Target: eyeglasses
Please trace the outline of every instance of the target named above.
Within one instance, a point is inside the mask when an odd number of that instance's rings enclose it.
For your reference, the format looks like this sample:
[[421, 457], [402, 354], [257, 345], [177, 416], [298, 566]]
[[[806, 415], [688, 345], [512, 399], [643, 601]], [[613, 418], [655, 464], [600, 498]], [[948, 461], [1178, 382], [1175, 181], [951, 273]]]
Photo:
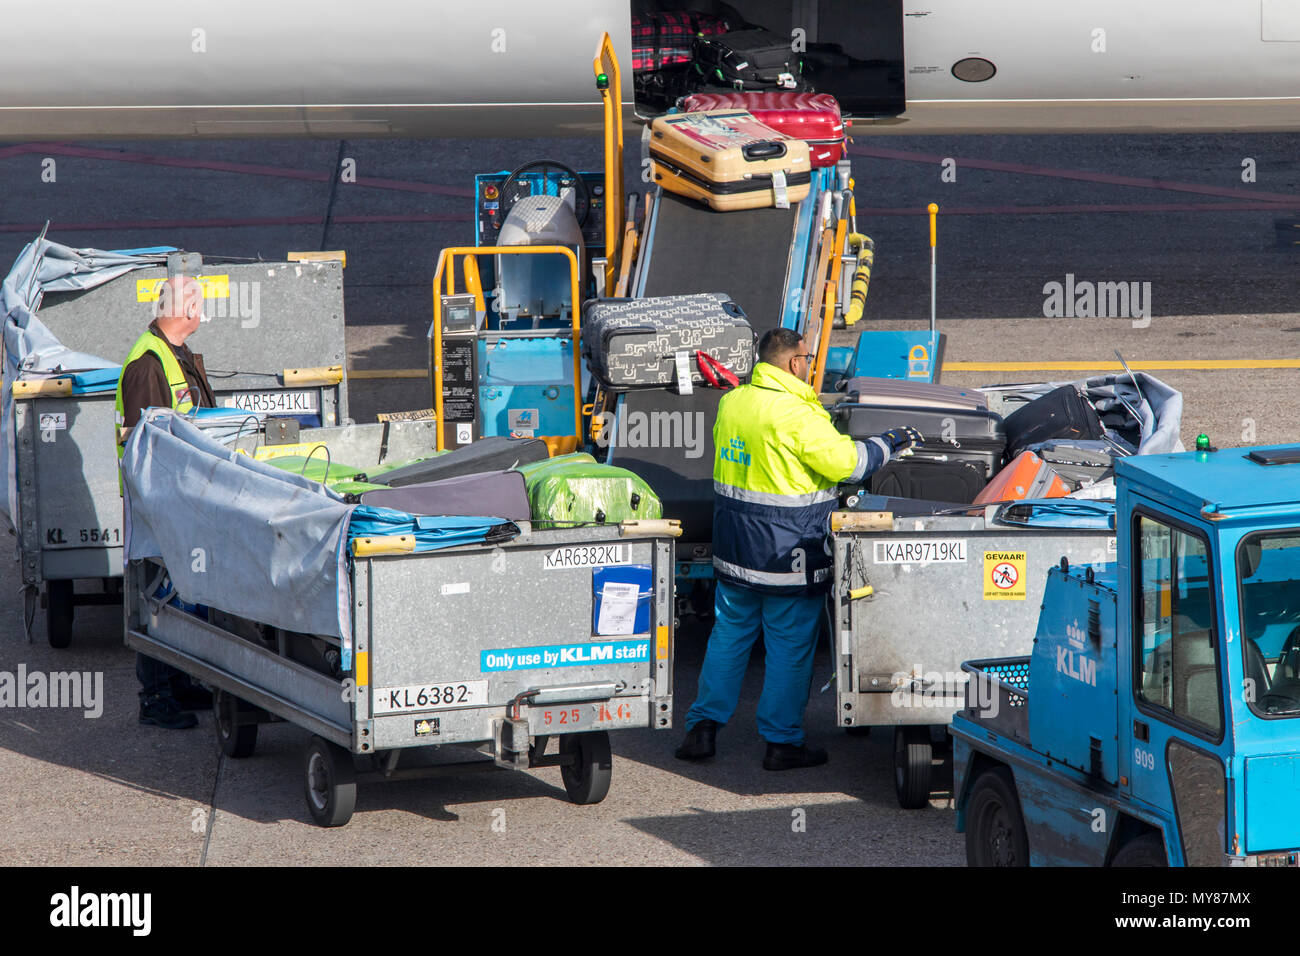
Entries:
[[795, 359], [801, 358], [806, 360], [810, 360], [815, 355], [812, 353], [800, 353], [793, 356]]

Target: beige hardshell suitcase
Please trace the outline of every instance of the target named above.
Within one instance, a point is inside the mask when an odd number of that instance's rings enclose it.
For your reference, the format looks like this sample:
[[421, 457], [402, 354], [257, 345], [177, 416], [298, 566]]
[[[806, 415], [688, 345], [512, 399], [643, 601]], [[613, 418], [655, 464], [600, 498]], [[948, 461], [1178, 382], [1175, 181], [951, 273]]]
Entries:
[[704, 202], [717, 211], [772, 207], [785, 208], [807, 197], [812, 177], [808, 143], [765, 126], [744, 110], [726, 109], [662, 115], [652, 122], [649, 147], [654, 181], [669, 191]]

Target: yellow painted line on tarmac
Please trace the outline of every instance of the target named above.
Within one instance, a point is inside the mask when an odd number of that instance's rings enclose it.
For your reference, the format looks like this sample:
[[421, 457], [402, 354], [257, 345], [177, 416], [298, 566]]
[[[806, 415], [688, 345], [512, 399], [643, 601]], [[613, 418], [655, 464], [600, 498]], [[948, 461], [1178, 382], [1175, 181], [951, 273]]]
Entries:
[[[1095, 362], [1079, 361], [1029, 361], [1007, 362], [945, 361], [942, 365], [943, 371], [1015, 372], [1013, 371], [1121, 371], [1124, 367], [1115, 360], [1099, 360]], [[1238, 370], [1293, 369], [1300, 368], [1300, 359], [1192, 359], [1176, 360], [1129, 361], [1127, 366], [1133, 370]], [[429, 370], [421, 368], [402, 369], [377, 369], [349, 370], [348, 377], [355, 380], [376, 380], [426, 378]]]
[[[1127, 361], [1128, 367], [1133, 370], [1233, 370], [1288, 369], [1300, 368], [1300, 359], [1191, 359], [1183, 360]], [[1048, 371], [1122, 371], [1124, 366], [1116, 361], [1099, 360], [1095, 362], [1075, 361], [1037, 361], [1001, 362], [945, 361], [942, 366], [943, 371], [980, 371], [987, 372], [1043, 370]]]
[[413, 378], [425, 378], [429, 375], [427, 369], [414, 368], [416, 369], [391, 369], [387, 370], [377, 369], [351, 370], [347, 373], [349, 378], [358, 380], [365, 379], [377, 380]]

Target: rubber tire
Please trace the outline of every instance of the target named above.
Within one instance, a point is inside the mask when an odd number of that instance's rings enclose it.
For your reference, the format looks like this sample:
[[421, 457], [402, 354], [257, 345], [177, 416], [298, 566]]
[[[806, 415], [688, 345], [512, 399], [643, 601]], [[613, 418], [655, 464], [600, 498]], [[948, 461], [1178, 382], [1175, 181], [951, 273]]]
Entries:
[[897, 726], [894, 738], [894, 779], [896, 795], [900, 807], [907, 809], [918, 809], [928, 805], [933, 781], [933, 750], [929, 727], [924, 725]]
[[612, 777], [612, 760], [608, 732], [604, 731], [559, 735], [559, 753], [563, 755], [575, 755], [575, 763], [561, 766], [562, 781], [570, 801], [579, 805], [597, 804], [605, 798], [609, 790]]
[[51, 647], [61, 649], [71, 646], [74, 614], [74, 582], [70, 580], [49, 580], [46, 586], [46, 618], [48, 643]]
[[305, 796], [309, 812], [318, 825], [329, 828], [343, 826], [350, 820], [355, 808], [357, 791], [354, 766], [351, 753], [336, 745], [317, 736], [313, 736], [305, 751], [304, 770]]
[[212, 692], [213, 698], [214, 724], [218, 745], [223, 754], [234, 759], [242, 759], [252, 756], [255, 750], [258, 733], [258, 724], [235, 724], [234, 720], [239, 713], [246, 713], [253, 710], [252, 706], [230, 693], [214, 688]]
[[[1028, 839], [1013, 779], [1004, 766], [984, 770], [974, 783], [966, 811], [966, 853], [968, 867], [996, 866], [1016, 867], [1029, 865]], [[1006, 839], [1007, 846], [1001, 853], [994, 845], [995, 833]]]
[[1117, 851], [1110, 864], [1113, 868], [1163, 868], [1169, 866], [1162, 838], [1158, 833], [1149, 832], [1130, 840]]

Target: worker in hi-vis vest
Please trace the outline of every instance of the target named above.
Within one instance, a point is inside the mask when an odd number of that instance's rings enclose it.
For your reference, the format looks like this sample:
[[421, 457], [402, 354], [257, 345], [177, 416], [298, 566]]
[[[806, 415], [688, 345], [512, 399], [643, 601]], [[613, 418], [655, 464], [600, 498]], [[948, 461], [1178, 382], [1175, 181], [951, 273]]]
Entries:
[[800, 334], [780, 327], [763, 335], [751, 381], [722, 396], [715, 425], [713, 560], [716, 581], [715, 618], [694, 702], [685, 719], [689, 731], [675, 756], [691, 761], [714, 756], [716, 731], [728, 722], [736, 708], [751, 649], [761, 630], [766, 650], [765, 677], [757, 711], [758, 730], [768, 744], [762, 767], [772, 771], [820, 765], [828, 760], [824, 749], [806, 747], [802, 725], [813, 671], [813, 658], [832, 574], [829, 519], [836, 503], [839, 482], [860, 482], [891, 459], [908, 453], [922, 436], [911, 427], [896, 427], [863, 443], [837, 431], [807, 379], [811, 357]]
[[[185, 413], [194, 407], [211, 407], [216, 404], [200, 355], [196, 355], [184, 344], [203, 322], [204, 294], [200, 284], [194, 277], [172, 276], [160, 287], [153, 322], [134, 344], [125, 359], [116, 392], [116, 452], [120, 464], [130, 431], [139, 421], [144, 408], [169, 407]], [[189, 676], [165, 663], [137, 653], [137, 675], [141, 683], [139, 722], [171, 729], [193, 728], [198, 722], [192, 711], [212, 706], [211, 695], [190, 680]]]

